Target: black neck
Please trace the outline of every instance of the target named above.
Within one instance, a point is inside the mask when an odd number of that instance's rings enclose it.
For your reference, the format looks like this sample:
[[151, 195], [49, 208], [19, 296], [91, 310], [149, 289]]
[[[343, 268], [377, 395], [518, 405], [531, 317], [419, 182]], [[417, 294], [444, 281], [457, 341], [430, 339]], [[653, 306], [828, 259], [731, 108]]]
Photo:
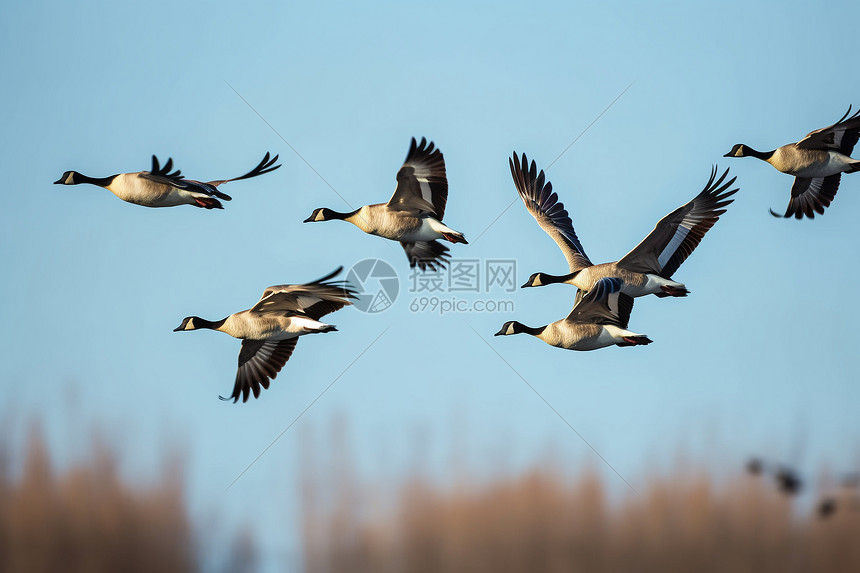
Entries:
[[217, 321], [210, 321], [197, 317], [194, 322], [196, 328], [203, 328], [216, 330], [220, 327], [226, 322], [227, 318], [222, 319]]
[[92, 184], [103, 187], [107, 187], [118, 175], [113, 175], [108, 177], [100, 178], [93, 178], [79, 173], [74, 182], [78, 184], [83, 183], [87, 183]]
[[772, 157], [776, 150], [774, 150], [767, 152], [761, 152], [746, 146], [746, 148], [748, 155], [758, 158], [765, 161]]
[[360, 209], [357, 209], [351, 212], [343, 213], [331, 210], [330, 211], [333, 217], [337, 219], [344, 220], [357, 214]]
[[546, 329], [546, 325], [539, 327], [529, 327], [525, 325], [520, 323], [520, 326], [523, 332], [531, 335], [536, 336], [542, 333]]

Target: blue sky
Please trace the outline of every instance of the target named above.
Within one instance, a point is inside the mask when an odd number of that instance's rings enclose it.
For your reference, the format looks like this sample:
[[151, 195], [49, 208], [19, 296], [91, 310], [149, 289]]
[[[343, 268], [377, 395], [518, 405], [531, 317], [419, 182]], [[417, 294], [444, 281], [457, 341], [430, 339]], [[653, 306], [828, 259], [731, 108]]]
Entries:
[[[0, 283], [3, 413], [18, 440], [31, 417], [42, 418], [59, 464], [85, 451], [90, 429], [98, 426], [123, 450], [128, 475], [149, 476], [165, 449], [180, 448], [188, 463], [189, 503], [197, 516], [253, 526], [269, 565], [297, 553], [301, 448], [311, 437], [324, 452], [332, 418], [345, 418], [357, 469], [373, 481], [419, 466], [445, 480], [453, 451], [466, 451], [473, 471], [484, 476], [529, 464], [550, 445], [569, 464], [598, 467], [623, 491], [625, 486], [510, 368], [515, 369], [635, 487], [653, 470], [671, 468], [680, 453], [730, 474], [749, 453], [771, 452], [813, 472], [824, 465], [841, 472], [858, 466], [858, 359], [852, 328], [859, 316], [854, 300], [860, 176], [845, 176], [833, 206], [813, 221], [775, 220], [766, 209], [784, 210], [792, 179], [758, 161], [722, 158], [735, 142], [769, 150], [837, 120], [860, 93], [860, 82], [850, 68], [857, 4], [788, 2], [652, 3], [474, 3], [340, 5], [274, 2], [206, 5], [31, 2], [3, 6], [0, 21], [2, 155], [6, 199], [0, 213], [0, 255], [7, 279]], [[563, 285], [490, 295], [515, 302], [510, 313], [412, 313], [406, 287], [391, 310], [373, 315], [346, 308], [331, 317], [340, 332], [303, 340], [271, 388], [254, 403], [233, 406], [216, 399], [232, 389], [239, 342], [216, 332], [171, 333], [187, 314], [216, 319], [252, 306], [267, 285], [308, 281], [366, 258], [384, 258], [409, 282], [408, 263], [400, 248], [343, 223], [301, 224], [316, 206], [340, 209], [388, 200], [412, 136], [431, 138], [445, 154], [450, 190], [445, 222], [473, 242], [451, 247], [455, 258], [516, 260], [519, 285], [534, 271], [563, 272], [565, 259], [518, 202], [500, 216], [516, 195], [506, 161], [514, 149], [547, 166], [581, 135], [547, 172], [593, 261], [616, 260], [641, 240], [661, 217], [699, 193], [714, 163], [731, 168], [741, 189], [729, 210], [675, 275], [693, 291], [687, 299], [638, 299], [630, 326], [656, 341], [646, 348], [612, 348], [590, 353], [564, 352], [527, 337], [491, 337], [506, 319], [537, 326], [567, 315], [575, 293]], [[232, 177], [251, 169], [267, 150], [280, 154], [283, 167], [273, 174], [223, 187], [235, 199], [221, 212], [191, 208], [148, 209], [124, 203], [99, 187], [51, 185], [67, 169], [97, 176], [148, 169], [153, 152], [198, 180]], [[335, 384], [224, 494], [235, 477], [337, 377]], [[227, 82], [326, 180], [327, 184], [235, 94]], [[583, 134], [584, 130], [630, 85], [629, 89]], [[416, 433], [431, 437], [416, 450]]]

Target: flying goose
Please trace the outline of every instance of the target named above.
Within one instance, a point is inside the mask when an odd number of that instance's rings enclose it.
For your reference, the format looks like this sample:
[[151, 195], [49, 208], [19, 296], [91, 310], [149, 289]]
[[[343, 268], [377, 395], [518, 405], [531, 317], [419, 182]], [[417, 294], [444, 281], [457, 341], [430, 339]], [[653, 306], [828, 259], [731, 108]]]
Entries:
[[523, 287], [534, 287], [557, 283], [571, 284], [579, 288], [577, 300], [600, 280], [606, 277], [617, 277], [623, 281], [621, 292], [633, 298], [655, 293], [658, 297], [673, 296], [686, 296], [689, 292], [684, 284], [671, 280], [673, 274], [698, 245], [707, 231], [715, 224], [738, 189], [726, 191], [734, 182], [735, 177], [723, 183], [728, 174], [728, 169], [716, 180], [716, 166], [705, 188], [693, 199], [660, 220], [653, 231], [631, 251], [617, 262], [594, 265], [587, 256], [576, 234], [570, 217], [541, 169], [538, 174], [534, 160], [529, 164], [524, 153], [519, 161], [516, 152], [509, 162], [515, 185], [527, 209], [541, 227], [558, 245], [568, 262], [570, 273], [558, 276], [540, 272], [532, 274]]
[[263, 159], [254, 169], [242, 176], [230, 179], [202, 182], [183, 178], [179, 170], [172, 172], [172, 157], [161, 167], [156, 156], [152, 155], [152, 167], [150, 171], [112, 175], [104, 178], [92, 178], [74, 171], [67, 171], [54, 184], [75, 185], [85, 183], [93, 184], [107, 189], [122, 200], [135, 204], [150, 207], [168, 207], [186, 204], [208, 209], [224, 209], [219, 199], [227, 201], [231, 200], [230, 196], [218, 191], [217, 187], [222, 184], [258, 176], [278, 169], [280, 165], [272, 165], [278, 160], [278, 154], [271, 158], [268, 151]]
[[799, 142], [788, 144], [768, 152], [757, 151], [745, 144], [736, 144], [724, 157], [755, 157], [769, 163], [779, 171], [796, 176], [791, 191], [791, 197], [785, 213], [781, 216], [770, 208], [770, 213], [776, 217], [814, 218], [815, 211], [821, 215], [834, 198], [839, 186], [841, 174], [860, 170], [860, 162], [849, 157], [860, 136], [860, 111], [852, 115], [851, 106], [840, 120], [831, 126], [811, 132]]
[[315, 209], [305, 223], [338, 219], [348, 221], [367, 233], [401, 242], [413, 269], [416, 265], [422, 270], [444, 268], [449, 249], [436, 239], [443, 239], [452, 243], [467, 243], [462, 233], [451, 229], [442, 223], [448, 195], [448, 185], [443, 155], [430, 141], [429, 146], [423, 137], [419, 146], [413, 137], [405, 162], [397, 173], [397, 188], [388, 203], [367, 205], [348, 213], [341, 213], [325, 208]]
[[550, 345], [565, 349], [587, 351], [613, 345], [623, 346], [646, 345], [652, 342], [647, 336], [626, 330], [634, 299], [622, 293], [622, 282], [619, 278], [607, 278], [599, 279], [591, 290], [575, 305], [567, 317], [542, 327], [532, 328], [515, 321], [507, 321], [494, 336], [499, 336], [526, 333], [539, 338]]
[[212, 322], [195, 316], [186, 317], [173, 332], [203, 329], [217, 330], [243, 340], [238, 359], [238, 370], [231, 396], [222, 400], [232, 399], [235, 404], [240, 396], [245, 403], [251, 391], [257, 399], [262, 388], [269, 389], [269, 379], [274, 379], [294, 351], [299, 336], [336, 331], [335, 326], [319, 322], [323, 316], [352, 304], [351, 299], [357, 298], [355, 291], [344, 281], [327, 282], [343, 270], [339, 266], [335, 271], [315, 281], [298, 285], [280, 285], [268, 287], [260, 299], [251, 309], [235, 313], [224, 319]]

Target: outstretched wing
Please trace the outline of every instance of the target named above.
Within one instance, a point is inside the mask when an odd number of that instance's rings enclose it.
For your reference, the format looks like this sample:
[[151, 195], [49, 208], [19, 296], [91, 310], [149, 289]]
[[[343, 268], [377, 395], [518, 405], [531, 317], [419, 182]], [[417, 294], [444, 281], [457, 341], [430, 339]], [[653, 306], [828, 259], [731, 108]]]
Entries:
[[256, 177], [275, 170], [279, 168], [282, 165], [274, 165], [278, 159], [278, 154], [270, 158], [270, 153], [266, 152], [265, 156], [256, 167], [244, 175], [230, 179], [224, 180], [219, 180], [206, 182], [205, 184], [215, 187], [228, 182], [236, 181]]
[[184, 178], [181, 174], [180, 170], [170, 173], [172, 166], [172, 158], [169, 158], [166, 164], [161, 168], [156, 156], [152, 155], [152, 171], [143, 171], [137, 175], [142, 178], [159, 184], [193, 192], [202, 193], [209, 196], [213, 196], [226, 201], [232, 200], [230, 196], [220, 192], [216, 188], [210, 184]]
[[158, 158], [154, 154], [152, 157], [152, 167], [150, 173], [154, 175], [159, 175], [170, 178], [182, 179], [181, 171], [177, 170], [172, 173], [169, 172], [172, 168], [172, 158], [169, 157], [166, 163], [163, 167], [160, 168]]
[[860, 110], [851, 115], [851, 105], [848, 110], [839, 121], [832, 125], [809, 133], [805, 138], [795, 144], [799, 148], [837, 151], [845, 155], [850, 155], [860, 136]]
[[308, 283], [297, 285], [279, 285], [268, 287], [256, 305], [249, 310], [253, 312], [267, 313], [272, 312], [281, 312], [303, 314], [317, 321], [325, 315], [352, 304], [351, 299], [358, 297], [356, 292], [346, 281], [330, 281], [342, 271], [342, 265], [326, 276]]
[[432, 272], [438, 269], [444, 269], [448, 261], [449, 254], [449, 248], [438, 241], [400, 242], [405, 251], [410, 263], [410, 268], [418, 266], [421, 271], [425, 271], [428, 267]]
[[218, 396], [224, 401], [232, 399], [235, 404], [241, 395], [243, 402], [247, 402], [250, 393], [253, 392], [254, 397], [258, 398], [262, 389], [268, 389], [271, 379], [273, 380], [292, 354], [298, 341], [298, 337], [279, 341], [269, 340], [243, 340], [238, 360], [238, 370], [232, 394], [228, 397]]
[[621, 293], [623, 281], [617, 278], [606, 277], [598, 281], [595, 285], [573, 308], [566, 320], [572, 323], [597, 324], [604, 325], [613, 325], [623, 328], [627, 328], [634, 301], [632, 297]]
[[727, 190], [735, 181], [735, 177], [723, 183], [728, 174], [728, 169], [716, 180], [717, 169], [715, 165], [705, 188], [692, 200], [661, 219], [649, 235], [617, 263], [619, 267], [635, 272], [656, 274], [668, 279], [695, 249], [707, 232], [725, 211], [725, 207], [733, 201], [730, 197], [736, 193], [737, 189]]
[[400, 211], [414, 211], [432, 213], [438, 221], [443, 219], [447, 201], [448, 185], [443, 154], [435, 148], [433, 141], [428, 144], [423, 137], [419, 146], [413, 137], [407, 157], [397, 174], [397, 186], [393, 195], [387, 204], [390, 209]]
[[791, 192], [791, 197], [785, 213], [781, 216], [771, 209], [770, 214], [776, 217], [788, 218], [793, 216], [797, 219], [801, 219], [805, 216], [813, 219], [815, 212], [821, 215], [834, 199], [839, 187], [841, 177], [841, 173], [826, 177], [812, 178], [796, 177]]
[[574, 230], [571, 219], [563, 204], [559, 201], [556, 193], [552, 191], [552, 184], [545, 180], [544, 170], [537, 172], [536, 165], [532, 160], [530, 168], [525, 154], [522, 154], [521, 163], [515, 151], [509, 162], [512, 176], [517, 190], [527, 209], [541, 227], [557, 244], [566, 258], [571, 272], [592, 265], [585, 252]]

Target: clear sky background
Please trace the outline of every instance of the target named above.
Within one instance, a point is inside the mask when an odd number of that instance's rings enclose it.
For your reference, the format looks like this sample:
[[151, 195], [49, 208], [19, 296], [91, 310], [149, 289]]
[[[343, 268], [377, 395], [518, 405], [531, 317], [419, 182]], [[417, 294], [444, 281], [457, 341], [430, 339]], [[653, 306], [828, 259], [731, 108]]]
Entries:
[[[2, 415], [16, 443], [22, 443], [28, 419], [42, 419], [59, 465], [85, 452], [91, 428], [100, 426], [122, 450], [128, 476], [152, 476], [166, 449], [179, 448], [187, 462], [189, 505], [202, 523], [215, 515], [225, 527], [252, 526], [269, 566], [298, 558], [302, 444], [326, 451], [331, 420], [342, 415], [358, 471], [378, 482], [416, 467], [444, 481], [453, 451], [465, 452], [472, 473], [489, 476], [523, 467], [548, 450], [571, 466], [597, 467], [621, 494], [628, 489], [520, 378], [527, 380], [634, 488], [653, 471], [671, 471], [680, 453], [724, 476], [734, 474], [749, 454], [762, 453], [797, 464], [804, 472], [857, 470], [860, 431], [856, 291], [860, 175], [846, 175], [832, 207], [813, 221], [775, 220], [766, 209], [784, 210], [792, 180], [760, 161], [722, 158], [735, 142], [770, 150], [838, 120], [849, 104], [860, 105], [860, 79], [853, 68], [859, 7], [855, 2], [583, 3], [360, 3], [355, 5], [282, 2], [183, 4], [149, 2], [7, 3], [0, 9], [3, 204], [0, 210]], [[451, 247], [455, 258], [516, 259], [519, 285], [534, 271], [566, 272], [565, 259], [518, 201], [506, 160], [515, 148], [545, 167], [582, 135], [547, 171], [592, 261], [615, 261], [641, 240], [661, 217], [693, 197], [706, 183], [712, 165], [729, 166], [741, 189], [733, 205], [674, 276], [693, 291], [687, 299], [637, 299], [630, 326], [655, 340], [651, 346], [578, 353], [554, 349], [531, 337], [492, 337], [509, 318], [536, 326], [564, 317], [572, 305], [574, 290], [563, 285], [481, 296], [515, 301], [513, 313], [411, 313], [407, 259], [399, 247], [340, 222], [301, 224], [316, 206], [340, 210], [388, 200], [412, 136], [431, 138], [445, 154], [450, 190], [445, 222], [473, 242]], [[372, 316], [349, 308], [330, 316], [340, 332], [303, 339], [272, 387], [258, 401], [235, 405], [216, 399], [232, 389], [239, 342], [216, 332], [172, 333], [187, 314], [217, 319], [252, 306], [269, 284], [305, 282], [369, 257], [384, 258], [399, 271], [403, 288], [394, 308]], [[281, 154], [281, 170], [222, 188], [234, 198], [222, 212], [192, 208], [149, 209], [122, 202], [102, 188], [51, 185], [67, 169], [97, 177], [149, 169], [151, 154], [169, 158], [190, 178], [205, 180], [238, 176], [253, 167], [267, 150]], [[337, 377], [335, 384], [225, 493], [225, 488]], [[319, 174], [321, 178], [227, 86], [228, 81]], [[623, 96], [583, 132], [629, 86]]]

